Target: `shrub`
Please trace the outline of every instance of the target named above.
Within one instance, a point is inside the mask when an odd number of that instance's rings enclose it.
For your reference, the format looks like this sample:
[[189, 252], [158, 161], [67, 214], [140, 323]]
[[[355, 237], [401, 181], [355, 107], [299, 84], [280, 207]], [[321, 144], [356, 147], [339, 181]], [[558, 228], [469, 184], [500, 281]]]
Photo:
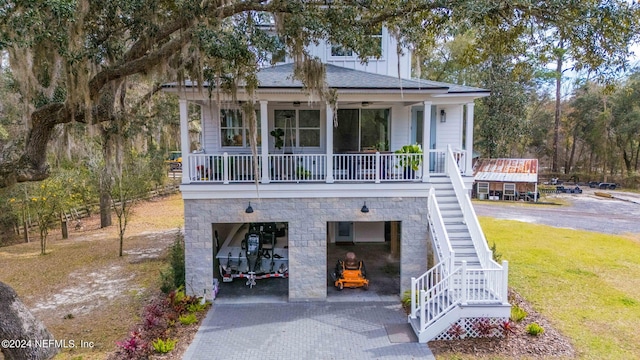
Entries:
[[403, 306], [410, 307], [411, 305], [411, 290], [407, 290], [403, 293], [402, 298], [402, 302]]
[[200, 312], [206, 309], [208, 304], [204, 303], [196, 302], [198, 303], [188, 304], [187, 307], [188, 308], [186, 308], [189, 313], [193, 313]]
[[195, 314], [194, 313], [190, 313], [190, 314], [183, 315], [179, 317], [179, 321], [184, 325], [190, 325], [197, 322], [198, 320]]
[[184, 236], [180, 231], [176, 236], [174, 243], [171, 247], [169, 256], [170, 258], [170, 263], [173, 274], [174, 285], [176, 289], [185, 286], [185, 261], [184, 240]]
[[144, 358], [148, 352], [148, 344], [144, 341], [140, 332], [135, 331], [130, 334], [130, 337], [125, 340], [121, 342], [116, 343], [120, 349], [119, 353], [120, 352], [125, 358], [132, 359]]
[[517, 305], [513, 305], [511, 309], [511, 315], [510, 317], [512, 321], [518, 322], [522, 321], [528, 314], [525, 310], [521, 308]]
[[161, 282], [160, 290], [166, 294], [175, 289], [178, 289], [185, 286], [185, 271], [184, 248], [184, 237], [182, 233], [178, 233], [173, 244], [169, 249], [169, 268], [160, 272]]
[[491, 322], [489, 318], [477, 318], [474, 323], [473, 326], [474, 330], [476, 330], [479, 335], [483, 337], [489, 336], [495, 327], [495, 326], [491, 324]]
[[168, 338], [165, 340], [160, 339], [162, 338], [157, 338], [156, 340], [152, 342], [153, 347], [156, 352], [163, 354], [167, 353], [173, 350], [174, 349], [177, 342], [177, 340], [172, 339]]
[[447, 334], [451, 336], [454, 339], [460, 339], [464, 336], [466, 332], [462, 326], [457, 323], [455, 323], [451, 325], [451, 327], [447, 330]]
[[502, 321], [500, 324], [500, 329], [502, 333], [504, 336], [508, 336], [510, 334], [515, 333], [514, 325], [512, 324], [514, 323], [509, 320], [505, 320], [507, 321]]
[[534, 322], [527, 325], [525, 330], [526, 330], [528, 334], [535, 336], [538, 336], [544, 333], [544, 328], [538, 324]]
[[502, 255], [501, 253], [497, 251], [497, 246], [495, 242], [494, 242], [490, 248], [490, 249], [492, 253], [492, 257], [495, 262], [500, 263], [500, 262], [502, 259]]

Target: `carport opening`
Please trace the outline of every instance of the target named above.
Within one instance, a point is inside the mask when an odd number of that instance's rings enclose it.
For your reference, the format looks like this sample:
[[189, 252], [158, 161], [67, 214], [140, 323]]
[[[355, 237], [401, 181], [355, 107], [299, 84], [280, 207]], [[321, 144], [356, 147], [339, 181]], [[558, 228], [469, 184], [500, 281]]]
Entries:
[[[400, 295], [400, 247], [401, 221], [389, 221], [385, 222], [327, 222], [327, 297], [347, 297], [353, 295], [363, 298], [375, 298], [379, 296]], [[356, 254], [357, 262], [362, 261], [365, 269], [365, 278], [369, 280], [367, 286], [357, 282], [352, 284], [353, 289], [345, 280], [336, 284], [336, 280], [340, 278], [340, 260], [344, 260], [349, 252]], [[345, 290], [340, 290], [339, 283], [343, 283]]]
[[234, 299], [259, 296], [275, 297], [288, 299], [288, 291], [289, 259], [288, 254], [288, 223], [282, 222], [266, 222], [262, 223], [212, 223], [212, 262], [214, 278], [218, 285], [217, 299]]

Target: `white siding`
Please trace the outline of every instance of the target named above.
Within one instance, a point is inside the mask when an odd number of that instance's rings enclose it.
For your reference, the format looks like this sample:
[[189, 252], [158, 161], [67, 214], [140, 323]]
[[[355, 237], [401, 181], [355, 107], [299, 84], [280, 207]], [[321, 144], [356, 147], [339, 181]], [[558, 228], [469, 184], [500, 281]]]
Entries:
[[400, 62], [400, 77], [407, 79], [411, 78], [411, 55], [409, 50], [403, 48], [403, 53], [398, 57], [397, 50], [397, 42], [394, 38], [390, 36], [387, 30], [383, 28], [382, 37], [382, 57], [379, 59], [371, 59], [365, 64], [361, 63], [357, 56], [343, 57], [331, 57], [331, 44], [326, 41], [321, 42], [317, 45], [312, 43], [308, 48], [310, 54], [318, 58], [324, 63], [346, 68], [397, 77], [398, 75], [398, 65]]
[[396, 105], [391, 108], [391, 127], [390, 150], [395, 151], [403, 146], [411, 143], [411, 108], [407, 106]]
[[210, 154], [218, 152], [220, 139], [218, 118], [217, 113], [217, 106], [214, 104], [208, 104], [207, 103], [200, 105], [202, 106], [203, 128], [204, 132], [203, 137], [203, 142], [202, 147], [206, 153]]
[[[458, 105], [449, 105], [447, 106], [438, 106], [436, 114], [437, 118], [436, 123], [436, 148], [440, 149], [444, 149], [450, 144], [454, 149], [462, 149], [462, 117], [463, 115], [462, 106]], [[444, 109], [446, 113], [446, 122], [442, 123], [440, 120], [440, 109]]]

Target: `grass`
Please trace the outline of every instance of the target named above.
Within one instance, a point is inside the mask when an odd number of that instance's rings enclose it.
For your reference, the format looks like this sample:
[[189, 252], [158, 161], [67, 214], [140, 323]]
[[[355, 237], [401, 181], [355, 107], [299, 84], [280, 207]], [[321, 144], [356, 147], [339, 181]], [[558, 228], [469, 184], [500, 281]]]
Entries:
[[514, 221], [481, 218], [481, 223], [489, 243], [495, 242], [504, 259], [509, 261], [509, 284], [532, 304], [534, 308], [550, 320], [558, 330], [571, 338], [580, 359], [623, 359], [640, 358], [640, 333], [637, 328], [640, 323], [640, 242], [637, 236], [617, 236], [591, 232], [557, 228]]
[[166, 252], [161, 251], [173, 242], [177, 230], [183, 223], [181, 195], [174, 195], [159, 201], [144, 202], [136, 206], [131, 223], [127, 230], [124, 246], [126, 254], [122, 257], [118, 257], [118, 239], [116, 225], [99, 230], [99, 219], [83, 219], [86, 229], [82, 231], [71, 231], [69, 240], [60, 240], [59, 231], [54, 231], [50, 237], [47, 255], [39, 256], [39, 240], [34, 236], [31, 243], [0, 247], [0, 280], [13, 287], [22, 301], [32, 310], [40, 304], [55, 304], [54, 308], [33, 311], [35, 315], [44, 322], [56, 339], [94, 342], [95, 348], [65, 350], [55, 359], [104, 359], [108, 353], [115, 349], [115, 342], [123, 339], [138, 321], [146, 299], [159, 290], [160, 270], [166, 267]]

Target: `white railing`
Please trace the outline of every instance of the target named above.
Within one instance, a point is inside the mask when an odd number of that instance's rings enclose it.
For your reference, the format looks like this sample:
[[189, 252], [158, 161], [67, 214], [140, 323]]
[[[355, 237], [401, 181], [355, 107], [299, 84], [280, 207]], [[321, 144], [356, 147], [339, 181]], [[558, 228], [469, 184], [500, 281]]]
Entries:
[[[418, 181], [422, 180], [423, 167], [428, 166], [429, 173], [435, 175], [446, 175], [446, 150], [431, 149], [426, 154], [367, 153], [341, 154], [334, 154], [332, 160], [333, 167], [332, 172], [334, 181], [354, 182], [387, 182]], [[208, 182], [226, 183], [253, 182], [257, 179], [254, 167], [254, 157], [250, 154], [198, 154], [194, 153], [186, 156], [188, 166], [184, 167], [189, 173], [188, 178], [191, 183]], [[269, 168], [268, 173], [270, 182], [322, 182], [327, 180], [327, 154], [270, 154], [266, 157]], [[262, 155], [257, 155], [258, 179], [262, 173]], [[463, 152], [456, 154], [460, 159], [464, 157]]]
[[428, 200], [428, 215], [429, 227], [434, 248], [437, 259], [436, 262], [440, 262], [444, 259], [455, 259], [455, 254], [450, 242], [439, 207], [434, 188], [430, 188]]
[[428, 201], [428, 217], [430, 232], [437, 257], [440, 261], [420, 277], [411, 279], [411, 306], [410, 319], [419, 318], [419, 331], [423, 332], [447, 313], [456, 307], [470, 304], [485, 305], [508, 304], [508, 263], [504, 260], [501, 265], [493, 261], [491, 253], [470, 201], [469, 194], [463, 183], [458, 164], [464, 164], [464, 153], [454, 152], [449, 147], [445, 158], [444, 171], [451, 181], [477, 254], [480, 260], [481, 268], [468, 268], [466, 261], [462, 261], [460, 267], [455, 268], [455, 253], [452, 247], [441, 216], [435, 191], [430, 189]]
[[507, 297], [507, 289], [503, 280], [508, 268], [508, 263], [503, 261], [502, 267], [487, 269], [466, 269], [464, 283], [462, 283], [462, 295], [466, 303], [473, 304], [495, 304], [497, 300], [505, 304]]
[[[435, 265], [424, 274], [417, 278], [411, 278], [411, 311], [410, 316], [415, 319], [419, 311], [421, 314], [425, 307], [424, 298], [419, 295], [426, 291], [430, 294], [435, 294], [432, 290], [437, 284], [441, 284], [443, 280], [450, 277], [453, 264], [453, 259], [447, 258]], [[422, 319], [425, 318], [421, 316]]]
[[483, 232], [478, 221], [469, 196], [469, 190], [465, 188], [462, 178], [453, 153], [449, 147], [446, 166], [447, 170], [447, 174], [451, 180], [459, 205], [460, 205], [464, 220], [467, 226], [482, 268], [491, 268], [495, 265], [500, 266], [492, 260], [492, 253], [488, 246]]
[[269, 154], [270, 174], [270, 181], [273, 182], [316, 182], [325, 180], [326, 155], [322, 154], [321, 155], [313, 154], [305, 155], [283, 154]]
[[495, 272], [495, 277], [486, 281], [486, 290], [492, 292], [498, 299], [504, 303], [508, 303], [507, 295], [508, 273], [508, 266], [507, 261], [503, 262], [502, 266], [493, 260], [493, 255], [488, 246], [486, 239], [478, 221], [469, 196], [469, 190], [465, 188], [456, 159], [452, 150], [448, 147], [446, 167], [447, 174], [451, 181], [467, 227], [476, 252], [479, 259], [482, 271], [493, 274]]
[[255, 182], [254, 161], [257, 161], [258, 169], [260, 169], [261, 163], [261, 158], [254, 159], [253, 155], [247, 154], [238, 154], [230, 155], [226, 153], [221, 155], [199, 154], [190, 154], [187, 156], [189, 177], [192, 183], [205, 182], [221, 182], [226, 184], [232, 182]]
[[429, 326], [442, 316], [447, 313], [460, 304], [463, 300], [461, 295], [465, 292], [451, 290], [456, 287], [456, 283], [460, 283], [460, 278], [463, 273], [461, 268], [456, 268], [454, 272], [440, 278], [426, 289], [420, 289], [417, 293], [418, 305], [414, 312], [411, 313], [412, 318], [419, 317], [420, 324], [419, 328], [423, 331]]

